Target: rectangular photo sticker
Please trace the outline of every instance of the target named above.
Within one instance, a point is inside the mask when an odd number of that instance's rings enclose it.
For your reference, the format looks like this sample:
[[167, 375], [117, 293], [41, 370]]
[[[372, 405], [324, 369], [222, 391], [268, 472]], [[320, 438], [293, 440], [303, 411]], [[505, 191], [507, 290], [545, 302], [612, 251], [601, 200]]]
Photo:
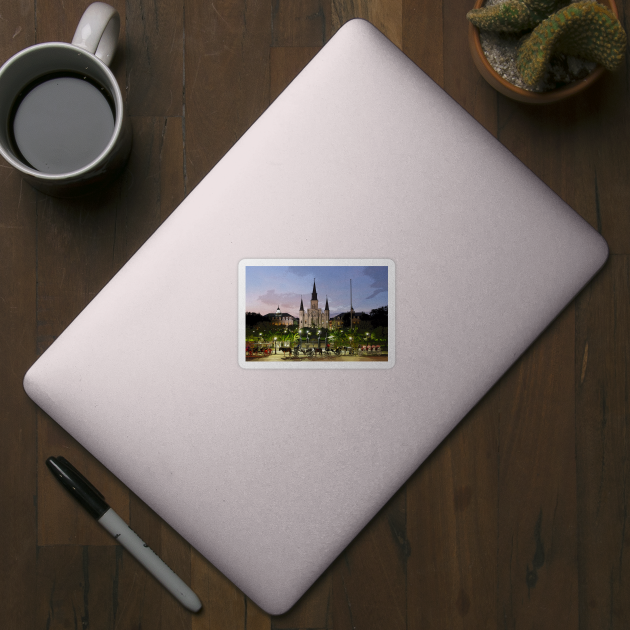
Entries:
[[394, 262], [389, 259], [247, 259], [240, 261], [238, 271], [238, 364], [245, 369], [387, 369], [393, 367], [395, 358], [395, 311]]

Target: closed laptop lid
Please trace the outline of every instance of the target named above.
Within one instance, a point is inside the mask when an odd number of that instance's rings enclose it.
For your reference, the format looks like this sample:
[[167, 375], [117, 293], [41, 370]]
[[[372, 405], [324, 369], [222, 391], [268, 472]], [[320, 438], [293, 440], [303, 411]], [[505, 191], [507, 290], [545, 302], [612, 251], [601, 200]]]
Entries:
[[[605, 262], [608, 249], [596, 232], [389, 41], [365, 21], [348, 22], [25, 375], [25, 388], [30, 397], [262, 608], [275, 615], [289, 608]], [[245, 317], [248, 268], [281, 267], [304, 279], [305, 313], [311, 302], [312, 269], [350, 266], [356, 282], [373, 268], [386, 269], [390, 333], [387, 361], [323, 363], [322, 358], [246, 361]], [[318, 280], [319, 308], [323, 313], [324, 285]], [[347, 302], [329, 307], [348, 310]], [[274, 297], [282, 291], [269, 285]]]

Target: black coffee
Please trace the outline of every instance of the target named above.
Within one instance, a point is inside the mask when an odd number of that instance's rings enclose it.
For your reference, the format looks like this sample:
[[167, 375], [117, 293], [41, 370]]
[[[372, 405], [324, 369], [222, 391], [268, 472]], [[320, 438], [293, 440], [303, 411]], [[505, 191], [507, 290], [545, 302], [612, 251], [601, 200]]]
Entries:
[[23, 161], [38, 171], [53, 174], [69, 173], [84, 167], [98, 157], [106, 147], [112, 137], [114, 129], [114, 109], [111, 97], [105, 88], [80, 75], [66, 74], [43, 77], [28, 85], [19, 96], [14, 106], [11, 129], [16, 152]]

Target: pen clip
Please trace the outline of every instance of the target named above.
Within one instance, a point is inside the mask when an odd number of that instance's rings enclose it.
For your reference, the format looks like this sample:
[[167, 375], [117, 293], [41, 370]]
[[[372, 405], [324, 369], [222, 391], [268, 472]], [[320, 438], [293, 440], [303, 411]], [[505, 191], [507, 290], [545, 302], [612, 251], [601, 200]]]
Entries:
[[105, 500], [104, 496], [88, 479], [67, 460], [62, 456], [56, 456], [55, 460], [69, 470], [98, 496], [102, 499]]

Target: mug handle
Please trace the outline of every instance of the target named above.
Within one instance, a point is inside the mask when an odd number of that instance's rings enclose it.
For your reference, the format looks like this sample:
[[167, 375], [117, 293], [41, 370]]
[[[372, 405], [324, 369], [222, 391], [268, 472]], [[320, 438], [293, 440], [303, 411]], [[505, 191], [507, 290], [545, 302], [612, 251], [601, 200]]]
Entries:
[[116, 9], [103, 2], [95, 2], [87, 7], [80, 20], [71, 43], [93, 54], [109, 66], [113, 58], [116, 49], [120, 28], [120, 17]]

